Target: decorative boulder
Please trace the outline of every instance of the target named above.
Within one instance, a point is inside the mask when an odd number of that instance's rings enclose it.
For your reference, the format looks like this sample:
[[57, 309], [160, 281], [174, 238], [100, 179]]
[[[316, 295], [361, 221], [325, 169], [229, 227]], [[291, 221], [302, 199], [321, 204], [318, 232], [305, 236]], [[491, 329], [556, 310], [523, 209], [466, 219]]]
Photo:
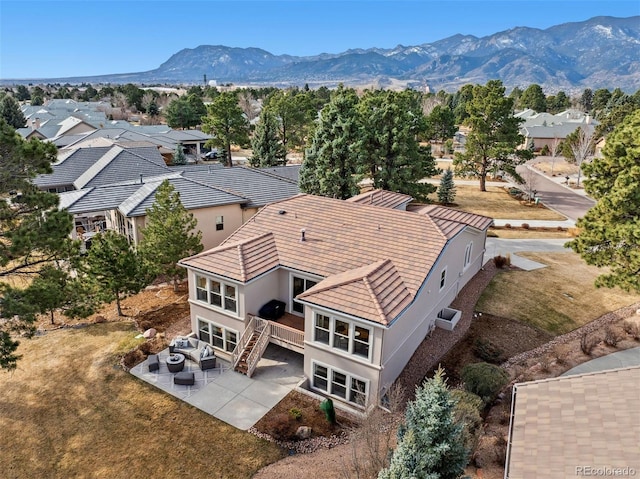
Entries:
[[94, 323], [98, 324], [101, 323], [105, 323], [107, 321], [105, 317], [101, 315], [97, 315], [94, 321]]
[[143, 337], [147, 339], [151, 339], [155, 337], [157, 333], [156, 329], [152, 328], [150, 328], [145, 331], [144, 330]]
[[311, 436], [312, 428], [307, 426], [299, 426], [295, 434], [297, 438], [302, 439], [309, 439]]

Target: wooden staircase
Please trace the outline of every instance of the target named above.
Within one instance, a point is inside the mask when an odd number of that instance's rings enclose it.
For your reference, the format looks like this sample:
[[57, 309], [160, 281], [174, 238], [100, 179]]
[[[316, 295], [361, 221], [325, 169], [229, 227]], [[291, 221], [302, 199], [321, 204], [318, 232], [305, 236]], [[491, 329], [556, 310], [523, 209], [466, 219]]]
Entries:
[[242, 374], [247, 375], [249, 370], [249, 366], [247, 362], [250, 354], [253, 350], [257, 343], [260, 336], [260, 332], [254, 331], [246, 346], [243, 351], [237, 364], [234, 370]]

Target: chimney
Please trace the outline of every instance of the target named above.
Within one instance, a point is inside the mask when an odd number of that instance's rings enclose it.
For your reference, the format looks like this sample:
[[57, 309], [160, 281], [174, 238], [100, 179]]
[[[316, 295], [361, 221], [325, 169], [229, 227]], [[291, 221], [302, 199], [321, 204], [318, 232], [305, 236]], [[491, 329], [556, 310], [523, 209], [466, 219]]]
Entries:
[[305, 234], [305, 230], [304, 228], [300, 230], [300, 234], [301, 234], [300, 240], [301, 242], [305, 242], [306, 240]]

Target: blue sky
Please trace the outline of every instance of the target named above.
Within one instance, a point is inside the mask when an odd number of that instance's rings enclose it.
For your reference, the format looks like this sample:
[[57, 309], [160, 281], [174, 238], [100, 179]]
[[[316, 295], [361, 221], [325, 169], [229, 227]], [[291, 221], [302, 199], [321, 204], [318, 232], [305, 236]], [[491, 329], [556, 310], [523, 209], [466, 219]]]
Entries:
[[341, 52], [350, 48], [393, 47], [399, 44], [414, 45], [431, 42], [459, 33], [481, 37], [518, 26], [525, 26], [544, 29], [560, 23], [582, 21], [601, 15], [624, 17], [640, 15], [640, 0], [506, 0], [496, 1], [464, 0], [354, 1], [324, 0], [246, 1], [104, 0], [64, 1], [0, 0], [0, 78], [42, 78], [136, 72], [154, 69], [179, 50], [205, 44], [262, 48], [274, 54], [309, 55]]

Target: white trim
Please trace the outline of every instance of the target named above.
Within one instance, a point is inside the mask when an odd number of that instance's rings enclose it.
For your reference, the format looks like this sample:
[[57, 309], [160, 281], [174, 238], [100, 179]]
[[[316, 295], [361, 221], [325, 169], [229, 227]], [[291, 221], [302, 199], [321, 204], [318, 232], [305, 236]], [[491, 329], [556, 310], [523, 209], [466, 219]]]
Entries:
[[[234, 349], [237, 344], [240, 338], [239, 332], [220, 324], [214, 322], [210, 320], [196, 315], [196, 330], [197, 338], [205, 342], [210, 345], [215, 349], [224, 352], [225, 354], [229, 354], [233, 352], [233, 347], [231, 350], [227, 350], [227, 332], [236, 334], [236, 342], [234, 345]], [[213, 334], [211, 326], [214, 326], [221, 329], [222, 333], [223, 348], [219, 348], [213, 344]], [[210, 338], [210, 341], [205, 341], [200, 338], [200, 323], [201, 321], [209, 325], [209, 329], [208, 334]]]
[[[222, 313], [233, 318], [241, 319], [239, 314], [240, 308], [240, 298], [239, 285], [235, 284], [229, 284], [217, 277], [209, 277], [195, 273], [194, 274], [194, 280], [196, 287], [195, 298], [190, 298], [189, 301], [216, 312]], [[221, 305], [219, 306], [211, 303], [211, 283], [213, 280], [221, 285], [220, 291]], [[227, 286], [235, 288], [235, 311], [227, 309], [225, 309], [226, 299], [226, 290]], [[198, 298], [198, 289], [202, 289], [197, 286], [198, 282], [198, 278], [202, 278], [206, 280], [206, 289], [207, 297], [206, 301]]]
[[[354, 375], [346, 371], [339, 369], [316, 360], [311, 360], [311, 375], [309, 383], [309, 388], [313, 391], [321, 392], [321, 394], [335, 398], [342, 402], [344, 402], [365, 409], [369, 403], [370, 387], [370, 380]], [[365, 388], [364, 394], [365, 398], [364, 405], [350, 400], [352, 388], [351, 388], [352, 380], [364, 382]], [[333, 375], [335, 373], [344, 375], [346, 379], [345, 390], [345, 397], [332, 393]], [[326, 381], [328, 389], [324, 390], [315, 386], [315, 371], [316, 365], [327, 369], [327, 374]]]
[[463, 270], [461, 271], [465, 272], [473, 263], [472, 259], [473, 251], [473, 241], [471, 241], [466, 245], [465, 250], [465, 252], [463, 264]]
[[[331, 315], [323, 314], [322, 312], [312, 311], [312, 323], [311, 325], [312, 341], [314, 345], [319, 345], [321, 349], [325, 349], [332, 352], [351, 359], [356, 358], [364, 362], [371, 363], [373, 359], [374, 341], [373, 329], [345, 319]], [[318, 315], [328, 317], [329, 321], [329, 344], [315, 340], [316, 324], [316, 319]], [[355, 353], [356, 338], [355, 331], [356, 327], [367, 330], [369, 333], [368, 352], [367, 356]], [[346, 336], [348, 343], [348, 349], [337, 348], [334, 343], [336, 334], [340, 334], [335, 331], [336, 320], [348, 324], [348, 336]]]
[[441, 292], [446, 288], [447, 278], [447, 273], [448, 265], [445, 265], [443, 269], [441, 270], [439, 280], [439, 292]]
[[301, 304], [303, 307], [303, 312], [301, 313], [293, 309], [294, 304], [293, 287], [294, 282], [294, 278], [298, 278], [304, 280], [305, 284], [305, 288], [303, 292], [307, 290], [306, 283], [308, 281], [313, 281], [316, 285], [323, 279], [317, 279], [309, 275], [301, 274], [295, 273], [297, 272], [290, 271], [288, 277], [288, 304], [287, 306], [290, 313], [296, 315], [303, 317], [305, 316], [304, 310], [305, 304], [301, 301], [295, 300], [295, 303]]

